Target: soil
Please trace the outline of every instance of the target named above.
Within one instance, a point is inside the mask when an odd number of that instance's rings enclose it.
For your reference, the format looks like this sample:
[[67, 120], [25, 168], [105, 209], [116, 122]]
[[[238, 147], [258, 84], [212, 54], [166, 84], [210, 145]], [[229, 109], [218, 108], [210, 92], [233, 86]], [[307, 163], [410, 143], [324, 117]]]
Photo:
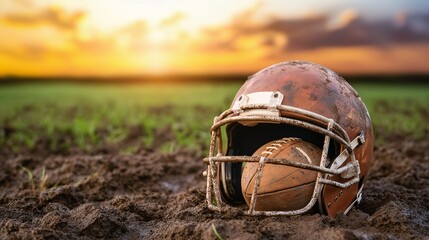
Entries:
[[[221, 214], [208, 210], [205, 201], [205, 178], [201, 173], [206, 169], [201, 159], [205, 156], [200, 153], [182, 149], [172, 153], [163, 153], [149, 149], [142, 149], [137, 153], [128, 155], [115, 153], [53, 155], [44, 153], [36, 153], [20, 155], [4, 154], [0, 157], [0, 239], [210, 239], [217, 239], [212, 225], [223, 239], [407, 239], [412, 238], [427, 239], [429, 235], [429, 137], [418, 140], [409, 139], [403, 136], [395, 136], [382, 145], [375, 148], [375, 154], [370, 173], [364, 189], [362, 202], [346, 216], [339, 216], [333, 218], [315, 213], [301, 216], [285, 217], [248, 217], [232, 212]], [[35, 184], [33, 188], [27, 174], [22, 167], [32, 170]], [[44, 167], [47, 178], [45, 182], [40, 180]]]

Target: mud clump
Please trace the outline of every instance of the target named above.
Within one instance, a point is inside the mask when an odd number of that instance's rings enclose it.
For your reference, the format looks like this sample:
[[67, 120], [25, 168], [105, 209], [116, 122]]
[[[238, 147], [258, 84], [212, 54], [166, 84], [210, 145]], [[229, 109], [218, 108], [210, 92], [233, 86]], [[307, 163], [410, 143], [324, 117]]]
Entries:
[[[202, 174], [206, 167], [201, 160], [203, 156], [199, 153], [187, 150], [178, 150], [174, 153], [161, 153], [156, 151], [142, 150], [138, 154], [124, 155], [112, 153], [98, 155], [76, 154], [65, 156], [31, 154], [24, 156], [4, 155], [0, 157], [1, 164], [0, 173], [0, 239], [91, 239], [95, 238], [106, 239], [217, 239], [213, 228], [225, 239], [407, 239], [411, 238], [424, 239], [429, 235], [429, 139], [411, 140], [404, 138], [397, 139], [376, 148], [371, 170], [364, 189], [362, 202], [346, 216], [339, 216], [333, 218], [315, 213], [301, 216], [285, 217], [247, 217], [234, 212], [222, 214], [213, 212], [207, 209], [205, 201], [205, 179]], [[32, 171], [34, 179], [32, 184], [22, 167]], [[42, 186], [41, 174], [44, 167], [47, 177]]]

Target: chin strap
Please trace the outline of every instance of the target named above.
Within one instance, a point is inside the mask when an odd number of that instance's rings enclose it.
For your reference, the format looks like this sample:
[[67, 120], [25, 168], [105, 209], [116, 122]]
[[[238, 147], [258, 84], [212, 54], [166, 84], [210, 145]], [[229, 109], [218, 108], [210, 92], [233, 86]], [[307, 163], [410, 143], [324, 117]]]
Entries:
[[361, 202], [362, 196], [363, 184], [357, 193], [357, 197], [356, 198], [349, 206], [344, 212], [344, 215], [347, 215], [349, 211], [353, 208], [353, 206], [357, 205]]
[[[350, 155], [355, 148], [361, 145], [365, 142], [365, 138], [363, 132], [361, 132], [350, 144], [351, 149], [344, 149], [340, 154], [333, 162], [331, 165], [330, 169], [338, 169], [350, 156]], [[356, 168], [351, 168], [350, 170], [343, 173], [341, 175], [342, 178], [349, 178], [359, 174], [360, 170], [358, 163]]]
[[[350, 144], [351, 149], [346, 149], [342, 152], [340, 154], [334, 161], [331, 166], [331, 169], [338, 169], [348, 158], [355, 148], [361, 145], [365, 142], [365, 138], [363, 132], [360, 132], [359, 134]], [[360, 167], [358, 161], [354, 160], [357, 165], [355, 165], [355, 168], [351, 168], [351, 169], [347, 171], [342, 173], [341, 176], [343, 178], [349, 178], [360, 174]], [[358, 205], [361, 201], [362, 197], [363, 183], [362, 185], [357, 192], [356, 199], [346, 208], [343, 215], [347, 215], [349, 211], [354, 207], [352, 206]], [[354, 158], [352, 155], [352, 162]]]

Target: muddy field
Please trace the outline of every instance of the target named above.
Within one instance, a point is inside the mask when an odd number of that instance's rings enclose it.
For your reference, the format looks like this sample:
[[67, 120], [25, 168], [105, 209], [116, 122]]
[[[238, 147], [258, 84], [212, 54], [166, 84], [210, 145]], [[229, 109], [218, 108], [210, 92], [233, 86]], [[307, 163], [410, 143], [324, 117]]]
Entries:
[[[208, 211], [205, 202], [205, 178], [201, 175], [205, 167], [202, 161], [204, 149], [200, 151], [178, 149], [170, 154], [144, 147], [132, 154], [120, 154], [111, 146], [88, 153], [76, 151], [65, 154], [45, 152], [42, 144], [32, 152], [17, 154], [12, 153], [3, 148], [0, 158], [0, 239], [139, 239], [216, 239], [214, 227], [223, 239], [405, 239], [413, 238], [424, 239], [429, 237], [429, 137], [417, 140], [411, 137], [392, 134], [384, 137], [386, 143], [376, 146], [371, 172], [363, 192], [363, 199], [360, 205], [347, 216], [329, 217], [317, 214], [289, 217], [245, 217], [232, 212], [224, 215]], [[160, 131], [156, 139], [161, 139], [165, 131]], [[29, 168], [34, 181], [29, 181]]]

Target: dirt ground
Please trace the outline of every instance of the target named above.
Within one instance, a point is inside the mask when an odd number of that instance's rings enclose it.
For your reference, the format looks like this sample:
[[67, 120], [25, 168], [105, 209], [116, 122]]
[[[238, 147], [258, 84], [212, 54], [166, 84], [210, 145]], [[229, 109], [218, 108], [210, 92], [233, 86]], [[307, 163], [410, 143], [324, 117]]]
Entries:
[[[7, 154], [0, 155], [0, 239], [146, 239], [216, 239], [212, 224], [223, 239], [407, 239], [411, 238], [424, 239], [429, 237], [429, 137], [419, 140], [411, 140], [401, 136], [392, 136], [390, 140], [376, 148], [370, 175], [363, 192], [363, 199], [360, 205], [346, 216], [328, 217], [317, 214], [289, 217], [247, 217], [235, 213], [221, 214], [209, 211], [205, 203], [205, 179], [202, 175], [205, 166], [202, 162], [203, 155], [187, 150], [181, 150], [168, 154], [142, 148], [138, 153], [129, 155], [109, 153], [54, 155], [41, 152], [21, 155]], [[33, 170], [34, 190], [23, 168]], [[44, 167], [47, 177], [44, 184], [40, 177]]]

